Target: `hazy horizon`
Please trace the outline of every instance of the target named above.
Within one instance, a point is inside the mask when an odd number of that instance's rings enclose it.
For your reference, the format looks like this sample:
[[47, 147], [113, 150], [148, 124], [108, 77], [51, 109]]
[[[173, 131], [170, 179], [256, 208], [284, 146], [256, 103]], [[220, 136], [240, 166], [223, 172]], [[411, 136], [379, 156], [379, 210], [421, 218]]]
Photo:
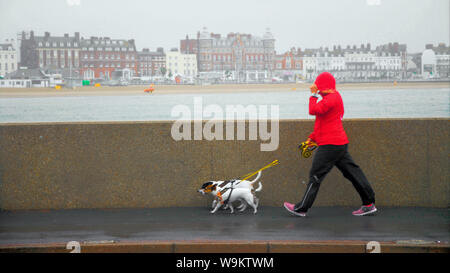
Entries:
[[76, 32], [80, 32], [81, 36], [87, 38], [91, 36], [110, 37], [116, 39], [135, 39], [137, 49], [148, 48], [154, 50], [159, 46], [167, 50], [174, 47], [179, 47], [179, 41], [188, 35], [191, 39], [206, 26], [209, 32], [225, 35], [231, 32], [247, 33], [261, 37], [269, 27], [276, 40], [275, 49], [279, 54], [292, 48], [311, 48], [356, 45], [371, 43], [372, 47], [391, 42], [407, 44], [408, 52], [422, 52], [427, 44], [450, 43], [450, 0], [433, 0], [429, 1], [415, 0], [339, 0], [301, 1], [289, 0], [273, 1], [265, 0], [223, 1], [203, 0], [187, 1], [173, 0], [169, 2], [132, 0], [124, 1], [90, 0], [44, 0], [40, 1], [24, 0], [7, 1], [0, 2], [0, 43], [7, 39], [16, 39], [17, 32], [34, 30], [36, 36], [43, 36], [46, 31], [55, 36], [63, 36], [65, 32], [72, 36]]

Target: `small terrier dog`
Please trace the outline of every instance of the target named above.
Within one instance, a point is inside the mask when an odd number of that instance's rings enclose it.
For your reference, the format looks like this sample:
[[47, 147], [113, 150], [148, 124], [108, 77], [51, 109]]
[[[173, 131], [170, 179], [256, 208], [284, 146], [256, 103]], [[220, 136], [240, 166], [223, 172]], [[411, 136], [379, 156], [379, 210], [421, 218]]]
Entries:
[[245, 210], [249, 204], [254, 209], [254, 213], [256, 213], [259, 202], [259, 200], [254, 193], [262, 190], [262, 185], [259, 181], [259, 187], [255, 190], [252, 185], [259, 179], [261, 175], [261, 170], [253, 181], [243, 180], [214, 181], [209, 181], [203, 184], [201, 188], [197, 191], [203, 195], [207, 193], [213, 194], [214, 198], [212, 205], [213, 209], [210, 213], [214, 213], [223, 205], [225, 205], [225, 209], [230, 207], [231, 213], [234, 213], [234, 208], [232, 204], [233, 202], [238, 200], [241, 201], [241, 205], [236, 208], [241, 212]]

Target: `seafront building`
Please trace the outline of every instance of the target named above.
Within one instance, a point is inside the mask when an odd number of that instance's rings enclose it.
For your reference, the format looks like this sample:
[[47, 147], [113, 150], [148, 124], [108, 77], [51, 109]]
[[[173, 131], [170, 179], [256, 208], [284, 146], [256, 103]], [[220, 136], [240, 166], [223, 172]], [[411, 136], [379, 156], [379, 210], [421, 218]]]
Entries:
[[304, 79], [303, 74], [303, 57], [302, 52], [300, 48], [299, 49], [291, 48], [291, 50], [286, 52], [282, 54], [275, 54], [274, 59], [274, 63], [273, 76], [279, 79], [286, 81], [296, 81]]
[[163, 48], [159, 47], [155, 52], [151, 51], [147, 48], [145, 48], [141, 51], [137, 53], [138, 62], [137, 63], [137, 67], [138, 75], [142, 77], [164, 76], [162, 75], [165, 74], [166, 60], [166, 56]]
[[177, 77], [193, 79], [197, 77], [198, 70], [197, 65], [197, 54], [189, 54], [180, 52], [176, 47], [166, 53], [166, 63], [167, 75], [170, 77]]
[[344, 48], [335, 45], [331, 51], [327, 47], [316, 49], [306, 49], [302, 52], [303, 60], [303, 75], [305, 79], [312, 80], [319, 74], [324, 71], [328, 71], [334, 74], [337, 79], [343, 81], [361, 81], [405, 78], [407, 67], [407, 56], [406, 45], [397, 43], [390, 43], [385, 45], [381, 45], [372, 50], [370, 43], [366, 45], [362, 44], [359, 48], [355, 45]]
[[428, 44], [424, 47], [426, 48], [421, 57], [421, 66], [422, 76], [424, 79], [441, 78], [450, 78], [450, 46], [446, 46], [444, 43], [440, 43], [436, 48], [432, 44]]
[[20, 66], [32, 69], [37, 68], [55, 70], [61, 71], [66, 70], [68, 71], [73, 70], [74, 73], [78, 73], [80, 66], [80, 61], [79, 57], [80, 51], [80, 43], [81, 41], [79, 32], [75, 32], [74, 36], [69, 36], [69, 34], [65, 34], [61, 37], [51, 36], [49, 32], [45, 32], [44, 36], [35, 36], [33, 30], [28, 33], [22, 32], [20, 55], [21, 53], [21, 58]]
[[137, 53], [135, 43], [133, 39], [129, 40], [119, 39], [112, 39], [108, 37], [91, 37], [88, 39], [81, 39], [80, 43], [81, 47], [80, 54], [80, 73], [84, 79], [108, 79], [112, 78], [112, 73], [117, 70], [123, 71], [129, 78], [137, 74]]
[[[23, 32], [19, 35], [20, 47], [20, 54], [15, 50], [14, 42], [0, 44], [0, 76], [13, 78], [26, 79], [25, 69], [40, 69], [47, 78], [63, 78], [72, 83], [82, 80], [93, 80], [105, 82], [122, 81], [126, 84], [132, 82], [162, 80], [168, 77], [179, 82], [194, 81], [198, 83], [205, 82], [251, 82], [311, 81], [324, 70], [334, 74], [336, 79], [341, 82], [413, 79], [448, 79], [450, 75], [450, 47], [442, 43], [435, 46], [428, 44], [424, 52], [412, 54], [408, 54], [406, 45], [395, 42], [372, 47], [370, 43], [343, 47], [339, 46], [301, 49], [294, 47], [284, 53], [276, 53], [275, 48], [275, 39], [268, 28], [262, 36], [233, 32], [223, 36], [203, 28], [193, 39], [188, 36], [180, 41], [180, 49], [166, 52], [161, 47], [151, 52], [147, 47], [138, 52], [134, 39], [112, 39], [108, 37], [97, 37], [83, 38], [78, 31], [74, 35], [52, 36], [48, 31], [42, 36], [35, 35], [33, 31]], [[33, 72], [33, 86], [39, 86], [37, 77], [38, 73]], [[11, 73], [20, 68], [23, 76]]]
[[197, 40], [191, 40], [187, 37], [180, 41], [180, 51], [196, 54], [198, 61], [198, 68], [200, 76], [205, 78], [230, 79], [241, 82], [257, 81], [271, 77], [274, 69], [275, 43], [275, 39], [268, 28], [263, 36], [255, 36], [250, 34], [234, 33], [230, 33], [225, 36], [218, 34], [208, 32], [207, 28], [203, 28], [202, 32], [197, 32]]
[[372, 48], [370, 43], [345, 47], [335, 46], [331, 49], [324, 47], [303, 50], [294, 48], [278, 55], [274, 49], [275, 40], [268, 29], [262, 38], [248, 34], [231, 33], [224, 37], [219, 34], [209, 33], [205, 27], [202, 32], [197, 32], [197, 39], [186, 38], [180, 41], [180, 52], [196, 54], [198, 59], [199, 76], [205, 79], [225, 81], [229, 79], [239, 82], [251, 82], [272, 81], [280, 79], [286, 81], [311, 80], [324, 71], [332, 72], [339, 81], [364, 81], [405, 79], [408, 75], [408, 61], [406, 45], [396, 42], [383, 45]]
[[399, 79], [406, 78], [407, 64], [407, 48], [406, 44], [400, 44], [396, 42], [378, 46], [376, 49], [374, 69], [373, 75], [377, 78]]
[[308, 80], [314, 79], [317, 75], [324, 71], [332, 72], [336, 79], [340, 80], [345, 78], [344, 72], [346, 68], [346, 62], [348, 59], [346, 58], [345, 51], [338, 47], [334, 47], [332, 51], [329, 50], [328, 47], [316, 49], [306, 49], [299, 54], [303, 57], [303, 77]]
[[17, 70], [18, 66], [18, 62], [17, 60], [18, 56], [17, 51], [12, 42], [10, 43], [6, 42], [8, 43], [1, 43], [0, 46], [0, 78], [4, 78], [8, 73], [11, 73]]
[[92, 37], [85, 39], [81, 37], [79, 32], [75, 32], [74, 37], [67, 34], [61, 37], [51, 36], [50, 32], [45, 32], [44, 36], [35, 36], [33, 31], [28, 32], [22, 32], [20, 53], [21, 59], [20, 66], [32, 69], [38, 68], [52, 74], [59, 74], [69, 78], [96, 79], [110, 79], [113, 71], [120, 70], [129, 71], [125, 74], [134, 75], [137, 73], [137, 62], [136, 47], [133, 40], [116, 39]]

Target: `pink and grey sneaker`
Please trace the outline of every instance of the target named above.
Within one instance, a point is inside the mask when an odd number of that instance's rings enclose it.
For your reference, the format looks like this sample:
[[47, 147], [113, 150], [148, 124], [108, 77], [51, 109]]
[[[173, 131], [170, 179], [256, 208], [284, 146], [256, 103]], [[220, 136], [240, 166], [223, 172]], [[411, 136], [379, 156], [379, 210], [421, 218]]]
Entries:
[[284, 206], [287, 211], [294, 215], [302, 217], [306, 217], [306, 213], [302, 212], [296, 212], [294, 209], [295, 205], [287, 202], [284, 202]]
[[361, 208], [351, 213], [355, 216], [362, 216], [370, 214], [375, 213], [377, 210], [374, 204], [373, 203], [369, 205], [364, 205], [360, 207]]

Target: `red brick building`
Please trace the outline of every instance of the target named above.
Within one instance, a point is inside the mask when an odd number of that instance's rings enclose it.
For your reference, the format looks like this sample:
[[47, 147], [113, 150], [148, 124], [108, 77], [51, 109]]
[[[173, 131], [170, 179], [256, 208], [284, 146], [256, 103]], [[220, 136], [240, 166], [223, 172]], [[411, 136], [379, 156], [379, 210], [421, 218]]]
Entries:
[[294, 80], [296, 76], [300, 76], [302, 74], [303, 66], [303, 58], [302, 54], [301, 49], [290, 48], [291, 50], [282, 54], [276, 54], [274, 60], [274, 74], [277, 76], [282, 78], [286, 80]]
[[198, 33], [197, 38], [198, 39], [189, 39], [189, 37], [187, 34], [185, 40], [180, 40], [180, 52], [183, 54], [197, 54], [198, 52], [198, 40], [200, 33]]
[[137, 54], [134, 40], [114, 40], [107, 37], [102, 38], [92, 37], [89, 39], [81, 39], [80, 60], [80, 75], [85, 79], [92, 79], [97, 78], [110, 79], [114, 70], [129, 70], [132, 76], [138, 74], [137, 67]]
[[277, 54], [275, 57], [275, 69], [280, 70], [302, 70], [303, 68], [303, 64], [302, 60], [301, 49], [295, 50], [297, 49], [293, 48], [291, 50], [282, 54]]
[[185, 39], [180, 41], [180, 53], [196, 54], [198, 63], [197, 67], [200, 74], [206, 77], [223, 77], [229, 74], [234, 80], [241, 81], [255, 81], [262, 80], [269, 77], [273, 68], [274, 56], [275, 51], [274, 48], [275, 39], [268, 28], [262, 37], [256, 36], [250, 34], [234, 33], [230, 33], [225, 36], [215, 33], [208, 32], [205, 27], [202, 32], [197, 32], [197, 39], [189, 39], [188, 35]]

